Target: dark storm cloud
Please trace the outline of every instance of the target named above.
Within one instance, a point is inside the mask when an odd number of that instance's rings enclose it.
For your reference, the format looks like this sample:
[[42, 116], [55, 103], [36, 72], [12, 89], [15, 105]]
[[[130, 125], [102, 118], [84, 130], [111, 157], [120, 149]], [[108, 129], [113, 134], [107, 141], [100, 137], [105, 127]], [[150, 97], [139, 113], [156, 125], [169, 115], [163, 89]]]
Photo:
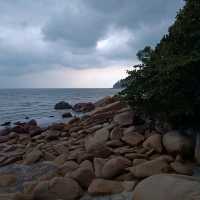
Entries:
[[31, 0], [19, 0], [15, 1], [11, 0], [0, 0], [0, 76], [3, 74], [17, 74], [26, 73], [34, 71], [48, 70], [52, 68], [61, 66], [75, 68], [84, 68], [103, 67], [111, 65], [124, 65], [133, 63], [135, 60], [135, 52], [146, 45], [154, 45], [161, 37], [167, 31], [167, 27], [172, 23], [178, 9], [182, 7], [184, 1], [178, 0], [154, 0], [150, 1], [142, 0], [67, 0], [41, 0], [37, 1]]

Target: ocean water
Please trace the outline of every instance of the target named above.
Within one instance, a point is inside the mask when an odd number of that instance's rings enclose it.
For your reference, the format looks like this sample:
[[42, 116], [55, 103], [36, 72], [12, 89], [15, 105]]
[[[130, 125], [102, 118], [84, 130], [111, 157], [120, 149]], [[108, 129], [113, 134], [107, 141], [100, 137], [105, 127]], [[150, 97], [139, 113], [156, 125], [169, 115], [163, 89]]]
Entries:
[[36, 119], [39, 124], [51, 123], [52, 122], [61, 121], [63, 112], [69, 111], [76, 115], [78, 114], [74, 112], [70, 110], [58, 111], [54, 110], [54, 105], [60, 101], [64, 101], [68, 102], [73, 105], [80, 102], [94, 102], [104, 97], [109, 95], [113, 95], [119, 92], [119, 89], [0, 89], [0, 125], [4, 123], [9, 121], [13, 123], [19, 121], [23, 122], [32, 119]]

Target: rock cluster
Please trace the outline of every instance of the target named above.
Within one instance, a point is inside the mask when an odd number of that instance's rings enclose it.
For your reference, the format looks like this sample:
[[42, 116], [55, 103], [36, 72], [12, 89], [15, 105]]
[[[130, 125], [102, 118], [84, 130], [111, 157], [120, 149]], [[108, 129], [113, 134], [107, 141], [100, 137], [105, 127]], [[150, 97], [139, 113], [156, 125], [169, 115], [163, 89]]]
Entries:
[[[190, 186], [191, 193], [185, 194], [196, 200], [199, 194], [194, 192], [199, 190], [196, 181], [191, 180], [189, 175], [192, 175], [193, 169], [196, 164], [191, 158], [194, 153], [194, 145], [192, 139], [176, 131], [172, 131], [165, 133], [160, 132], [155, 128], [152, 129], [146, 121], [141, 119], [125, 104], [115, 98], [107, 97], [95, 105], [96, 108], [83, 118], [74, 118], [66, 124], [53, 124], [46, 129], [42, 129], [33, 121], [26, 124], [20, 124], [10, 130], [7, 135], [0, 136], [0, 194], [7, 199], [42, 200], [75, 200], [86, 194], [91, 196], [108, 195], [133, 192], [134, 200], [153, 200], [160, 199], [161, 195], [168, 196], [164, 190], [165, 186], [170, 189], [174, 187], [174, 183], [178, 183], [183, 179], [185, 184]], [[157, 183], [162, 183], [163, 189], [160, 190], [158, 196], [152, 195], [151, 191], [157, 192]], [[176, 176], [171, 174], [181, 174], [186, 176]], [[186, 193], [186, 189], [180, 188], [180, 192], [182, 191]], [[152, 188], [147, 188], [149, 183]], [[26, 176], [22, 172], [27, 171]], [[176, 198], [171, 194], [173, 200]], [[147, 194], [143, 195], [147, 190]], [[183, 199], [181, 195], [179, 199]]]

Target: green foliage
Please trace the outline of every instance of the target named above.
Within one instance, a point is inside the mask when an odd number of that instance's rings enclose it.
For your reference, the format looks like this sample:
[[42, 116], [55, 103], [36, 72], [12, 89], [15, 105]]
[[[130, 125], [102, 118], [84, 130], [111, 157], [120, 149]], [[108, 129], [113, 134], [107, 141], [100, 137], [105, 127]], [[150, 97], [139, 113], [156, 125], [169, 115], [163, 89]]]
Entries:
[[147, 114], [169, 122], [180, 127], [200, 127], [200, 0], [187, 0], [184, 8], [180, 10], [173, 25], [169, 29], [168, 34], [164, 36], [154, 50], [146, 46], [143, 51], [139, 51], [137, 55], [142, 64], [135, 66], [133, 70], [128, 72], [129, 75], [127, 79], [129, 80], [127, 88], [123, 92], [123, 94], [134, 109], [147, 113]]

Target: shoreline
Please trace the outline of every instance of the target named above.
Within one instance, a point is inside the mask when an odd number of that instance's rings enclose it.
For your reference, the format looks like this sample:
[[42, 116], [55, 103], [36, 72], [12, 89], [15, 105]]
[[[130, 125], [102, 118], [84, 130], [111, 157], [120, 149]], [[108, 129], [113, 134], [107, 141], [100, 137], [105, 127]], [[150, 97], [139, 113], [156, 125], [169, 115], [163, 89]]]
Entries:
[[198, 183], [197, 177], [200, 177], [198, 164], [194, 159], [194, 151], [195, 146], [192, 140], [177, 130], [167, 130], [163, 131], [155, 127], [151, 129], [148, 122], [142, 119], [131, 110], [129, 106], [122, 102], [116, 97], [107, 97], [95, 103], [95, 108], [85, 106], [89, 104], [79, 104], [78, 108], [83, 110], [91, 108], [90, 112], [86, 113], [82, 118], [77, 117], [70, 119], [68, 123], [54, 123], [45, 128], [39, 127], [36, 121], [32, 120], [27, 123], [18, 125], [7, 133], [0, 137], [0, 198], [2, 193], [13, 200], [19, 199], [32, 200], [56, 199], [73, 200], [81, 198], [92, 199], [99, 196], [118, 198], [124, 195], [130, 200], [137, 195], [141, 195], [140, 188], [144, 192], [148, 189], [143, 186], [151, 178], [152, 183], [148, 187], [156, 184], [160, 179], [162, 183], [171, 184], [166, 181], [170, 178], [174, 181], [172, 187], [176, 188], [175, 182], [179, 180], [188, 182], [190, 179], [194, 183]]

